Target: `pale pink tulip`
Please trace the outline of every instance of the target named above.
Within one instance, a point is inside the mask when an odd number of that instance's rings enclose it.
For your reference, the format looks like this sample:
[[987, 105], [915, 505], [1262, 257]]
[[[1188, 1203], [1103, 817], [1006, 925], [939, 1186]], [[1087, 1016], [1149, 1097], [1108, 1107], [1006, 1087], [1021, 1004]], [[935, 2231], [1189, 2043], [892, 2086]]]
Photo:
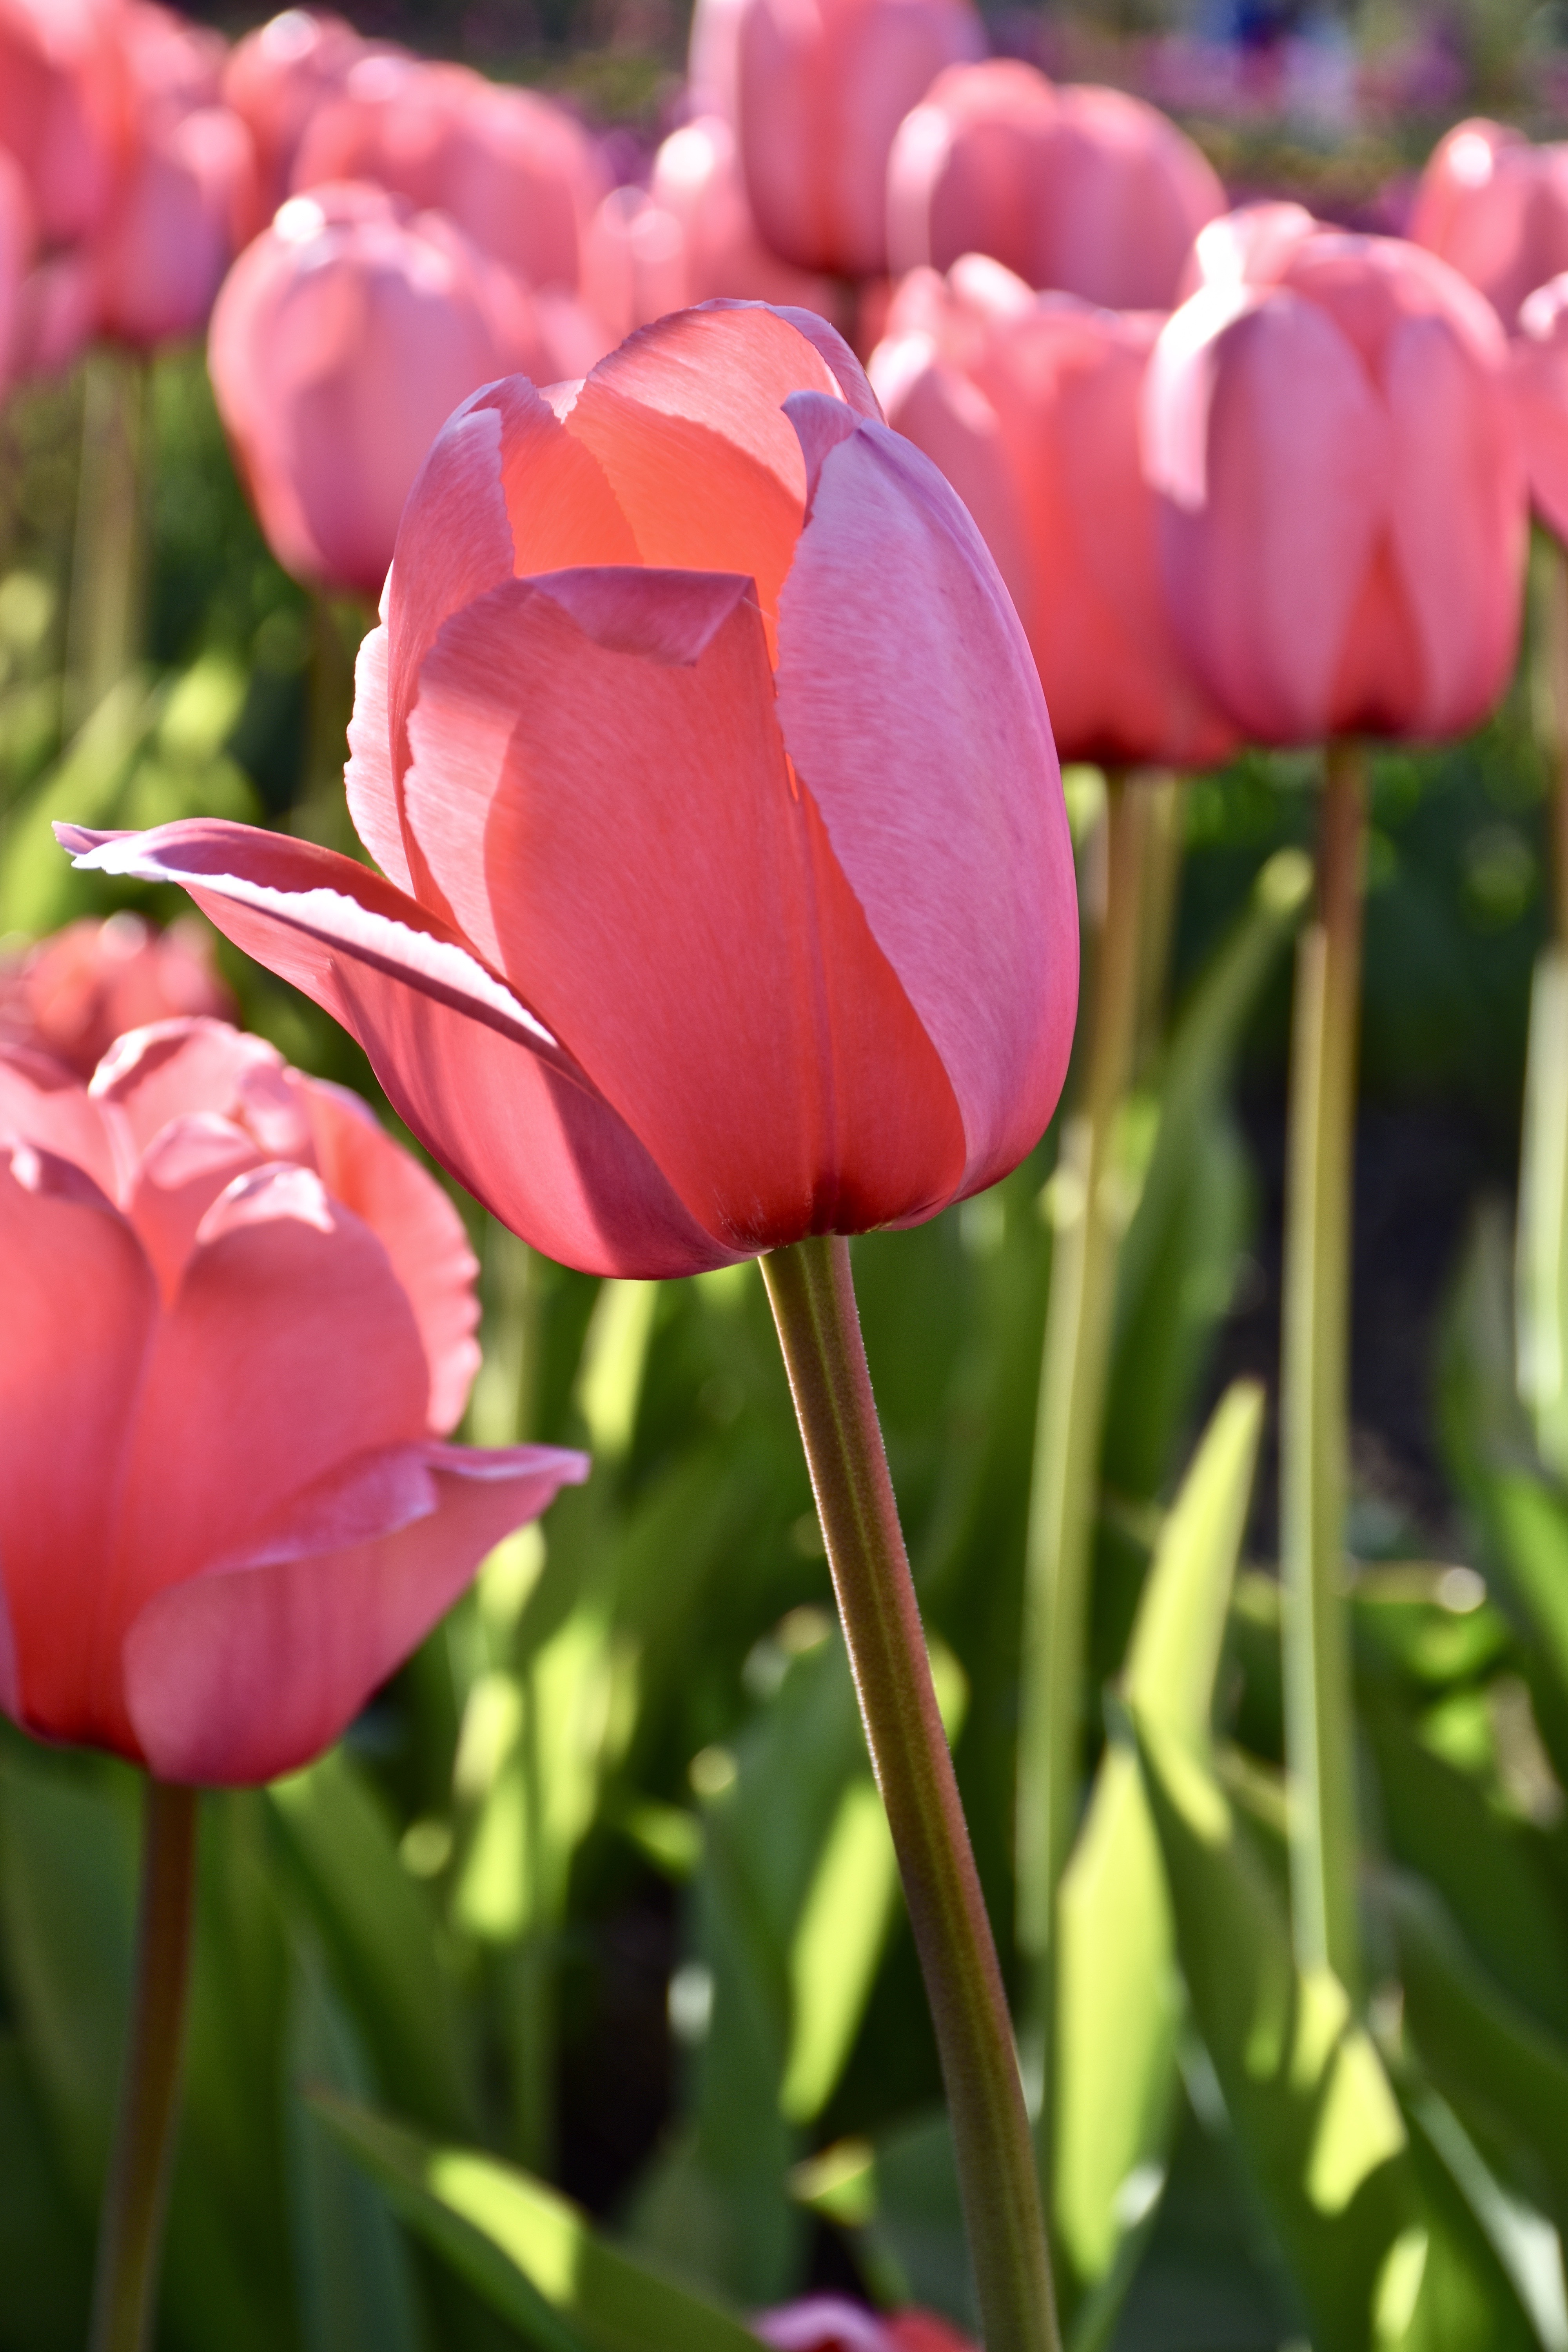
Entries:
[[212, 1022], [185, 1020], [129, 1033], [84, 1086], [47, 1057], [0, 1048], [0, 1255], [7, 1308], [0, 1327], [0, 1707], [34, 1735], [118, 1751], [168, 1780], [255, 1783], [302, 1764], [331, 1743], [458, 1595], [488, 1549], [587, 1471], [582, 1456], [539, 1447], [474, 1453], [441, 1442], [459, 1414], [476, 1367], [474, 1262], [451, 1203], [353, 1096], [290, 1072], [267, 1045]]
[[868, 372], [890, 421], [941, 467], [980, 527], [1012, 594], [1038, 667], [1059, 754], [1068, 759], [1194, 766], [1213, 763], [1233, 750], [1236, 737], [1193, 677], [1165, 614], [1154, 499], [1141, 474], [1138, 405], [1146, 362], [1163, 321], [1159, 313], [1112, 313], [1061, 295], [1038, 295], [996, 261], [971, 255], [942, 278], [922, 269], [903, 280]]
[[222, 94], [226, 103], [244, 120], [252, 135], [260, 179], [261, 201], [268, 215], [285, 199], [298, 147], [312, 115], [324, 101], [340, 91], [353, 67], [374, 51], [352, 26], [339, 16], [312, 9], [291, 7], [243, 37], [229, 54], [223, 74]]
[[880, 2315], [837, 2295], [812, 2296], [761, 2315], [752, 2322], [753, 2332], [778, 2352], [979, 2352], [973, 2341], [938, 2315], [911, 2305], [895, 2314]]
[[438, 438], [406, 508], [378, 628], [362, 648], [347, 788], [354, 824], [388, 879], [305, 842], [204, 820], [126, 838], [63, 834], [89, 866], [181, 881], [235, 941], [310, 993], [359, 1037], [412, 1130], [500, 1217], [546, 1253], [591, 1270], [647, 1276], [694, 1272], [816, 1234], [918, 1222], [997, 1179], [1037, 1140], [1063, 1082], [1077, 995], [1076, 887], [1056, 761], [1035, 665], [994, 565], [962, 504], [929, 461], [883, 424], [862, 372], [832, 330], [809, 315], [721, 303], [668, 318], [546, 399], [521, 379], [489, 387], [458, 411]]
[[1064, 290], [1113, 309], [1166, 309], [1173, 301], [1196, 232], [1226, 209], [1222, 184], [1203, 154], [1169, 119], [1139, 99], [1109, 88], [1056, 86], [1021, 61], [998, 60], [950, 69], [900, 125], [888, 162], [889, 257], [895, 273], [925, 264], [942, 271], [965, 252], [988, 253], [1036, 288]]
[[123, 0], [0, 0], [0, 144], [16, 159], [28, 181], [37, 230], [47, 243], [68, 242], [94, 231], [108, 213], [128, 151], [132, 106]]
[[369, 180], [453, 217], [475, 244], [537, 287], [575, 290], [580, 280], [580, 237], [606, 190], [606, 175], [593, 142], [566, 110], [537, 93], [494, 85], [466, 68], [378, 54], [353, 66], [340, 92], [314, 113], [302, 137], [290, 178], [296, 193], [338, 180]]
[[1236, 724], [1262, 742], [1307, 742], [1353, 731], [1423, 739], [1451, 737], [1479, 723], [1507, 686], [1517, 648], [1526, 514], [1524, 471], [1509, 394], [1505, 341], [1489, 304], [1431, 252], [1399, 241], [1275, 223], [1256, 238], [1208, 230], [1199, 247], [1218, 256], [1221, 273], [1171, 316], [1145, 377], [1144, 467], [1161, 502], [1162, 547], [1172, 616], [1195, 669]]
[[1534, 146], [1515, 130], [1479, 118], [1459, 124], [1436, 145], [1423, 174], [1410, 224], [1410, 237], [1440, 256], [1491, 300], [1506, 328], [1513, 328], [1522, 303], [1533, 289], [1568, 268], [1568, 143]]
[[1568, 271], [1538, 288], [1523, 305], [1510, 349], [1512, 391], [1534, 505], [1558, 538], [1568, 538]]
[[124, 1032], [178, 1016], [230, 1016], [235, 1007], [214, 963], [210, 932], [199, 923], [184, 920], [160, 934], [141, 917], [123, 910], [104, 919], [81, 919], [15, 958], [0, 961], [0, 1044], [29, 1045], [52, 1055], [86, 1079], [114, 1042]]
[[26, 179], [12, 157], [0, 147], [0, 397], [23, 366], [23, 291], [33, 253], [34, 231], [32, 205]]
[[887, 162], [899, 123], [944, 68], [980, 56], [984, 43], [979, 19], [966, 0], [720, 0], [721, 23], [710, 29], [707, 0], [699, 0], [690, 43], [694, 77], [718, 86], [733, 68], [732, 99], [720, 87], [704, 87], [703, 99], [732, 116], [752, 212], [763, 240], [776, 254], [801, 269], [859, 277], [887, 268]]
[[385, 575], [405, 500], [437, 432], [459, 401], [480, 385], [521, 367], [548, 379], [579, 354], [561, 350], [549, 316], [516, 278], [483, 256], [445, 215], [420, 214], [379, 187], [344, 185], [290, 199], [230, 271], [214, 311], [208, 358], [217, 404], [248, 490], [275, 554], [298, 577], [375, 596]]

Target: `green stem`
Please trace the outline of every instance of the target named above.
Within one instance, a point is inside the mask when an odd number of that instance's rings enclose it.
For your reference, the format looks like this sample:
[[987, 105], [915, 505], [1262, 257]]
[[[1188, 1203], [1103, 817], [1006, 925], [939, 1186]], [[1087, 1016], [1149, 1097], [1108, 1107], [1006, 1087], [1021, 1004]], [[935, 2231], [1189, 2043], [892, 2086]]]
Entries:
[[149, 1778], [145, 1786], [144, 1830], [135, 1978], [115, 2137], [101, 2218], [89, 2352], [142, 2352], [153, 2340], [156, 2290], [176, 2121], [193, 1920], [198, 1792]]
[[357, 649], [366, 624], [362, 608], [318, 591], [311, 600], [305, 758], [302, 788], [292, 823], [297, 835], [352, 856], [358, 847], [344, 793], [344, 770], [348, 756], [347, 730], [353, 713]]
[[1542, 533], [1535, 571], [1538, 676], [1544, 689], [1544, 709], [1538, 709], [1538, 726], [1552, 777], [1549, 824], [1553, 931], [1556, 946], [1568, 949], [1568, 551], [1560, 541]]
[[[1089, 1016], [1089, 1049], [1082, 1105], [1067, 1122], [1047, 1199], [1055, 1229], [1027, 1531], [1017, 1811], [1018, 1939], [1037, 1972], [1031, 2018], [1047, 2074], [1053, 2001], [1053, 1948], [1056, 1895], [1076, 1831], [1080, 1761], [1081, 1701], [1090, 1560], [1111, 1333], [1117, 1255], [1124, 1219], [1115, 1166], [1116, 1122], [1131, 1075], [1140, 1009], [1139, 982], [1152, 797], [1144, 782], [1113, 775], [1108, 781], [1106, 898]], [[1041, 2163], [1047, 2162], [1048, 2100], [1041, 2099]]]
[[765, 1257], [762, 1264], [805, 1444], [874, 1769], [890, 1828], [935, 2028], [987, 2352], [1054, 2352], [1058, 2342], [1049, 2268], [1029, 2133], [1003, 1982], [943, 1732], [862, 1343], [847, 1242], [816, 1236]]
[[1347, 1478], [1348, 1365], [1352, 1189], [1366, 783], [1364, 754], [1357, 744], [1337, 743], [1328, 751], [1321, 821], [1317, 919], [1303, 931], [1299, 947], [1289, 1115], [1280, 1425], [1281, 1531], [1287, 1751], [1291, 1787], [1291, 1886], [1296, 1955], [1302, 1969], [1331, 1967], [1355, 1999], [1361, 1981], [1355, 1884], [1356, 1820], [1349, 1639], [1343, 1601], [1343, 1553]]
[[82, 444], [67, 638], [67, 731], [75, 731], [125, 674], [139, 654], [142, 614], [143, 459], [147, 431], [147, 366], [138, 356], [102, 347], [90, 353], [85, 364]]

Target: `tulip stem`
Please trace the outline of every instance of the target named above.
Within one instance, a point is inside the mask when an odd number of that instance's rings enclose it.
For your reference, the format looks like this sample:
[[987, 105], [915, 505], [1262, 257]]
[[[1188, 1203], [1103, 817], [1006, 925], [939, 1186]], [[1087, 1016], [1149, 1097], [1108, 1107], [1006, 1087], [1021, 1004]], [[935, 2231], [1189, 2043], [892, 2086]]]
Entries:
[[1549, 825], [1553, 931], [1557, 946], [1568, 949], [1568, 551], [1557, 538], [1544, 536], [1546, 544], [1541, 548], [1535, 604], [1538, 631], [1537, 656], [1542, 667], [1547, 707], [1537, 726], [1552, 776]]
[[1321, 819], [1317, 913], [1299, 944], [1289, 1087], [1280, 1420], [1281, 1538], [1287, 1753], [1291, 1788], [1290, 1845], [1293, 1928], [1297, 1960], [1303, 1970], [1331, 1967], [1354, 1999], [1361, 1990], [1355, 1879], [1356, 1821], [1350, 1656], [1343, 1596], [1353, 1129], [1362, 928], [1362, 876], [1366, 792], [1365, 756], [1360, 745], [1340, 742], [1328, 748]]
[[812, 1237], [762, 1260], [804, 1441], [873, 1766], [888, 1817], [927, 1990], [941, 2058], [986, 2352], [1055, 2352], [1058, 2341], [1049, 2267], [1030, 2138], [1005, 1995], [937, 1703], [861, 1337], [847, 1244], [842, 1237]]
[[142, 600], [143, 461], [149, 429], [149, 386], [147, 363], [132, 354], [102, 347], [89, 354], [84, 366], [83, 425], [67, 642], [68, 732], [79, 726], [125, 675], [139, 651]]
[[148, 1778], [145, 1786], [143, 1842], [134, 1984], [114, 2142], [100, 2223], [89, 2352], [142, 2352], [153, 2342], [156, 2291], [174, 2137], [191, 1951], [198, 1791]]
[[1115, 1176], [1118, 1116], [1131, 1076], [1141, 1008], [1140, 985], [1151, 828], [1158, 808], [1148, 782], [1113, 773], [1108, 780], [1106, 895], [1089, 1011], [1088, 1057], [1081, 1104], [1064, 1127], [1058, 1164], [1047, 1197], [1054, 1235], [1027, 1533], [1017, 1809], [1018, 1938], [1037, 1974], [1032, 2020], [1047, 2078], [1039, 2125], [1042, 2172], [1048, 2170], [1050, 2035], [1054, 2011], [1053, 1931], [1057, 1892], [1070, 1850], [1077, 1820], [1088, 1597], [1121, 1217]]

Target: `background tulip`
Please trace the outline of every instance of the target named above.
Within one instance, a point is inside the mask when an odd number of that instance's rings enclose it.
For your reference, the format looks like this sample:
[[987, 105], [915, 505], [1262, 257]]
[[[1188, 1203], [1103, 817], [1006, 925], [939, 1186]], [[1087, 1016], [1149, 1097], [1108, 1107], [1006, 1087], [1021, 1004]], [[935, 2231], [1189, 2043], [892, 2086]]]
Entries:
[[1236, 740], [1180, 655], [1163, 604], [1154, 500], [1141, 473], [1138, 430], [1141, 382], [1162, 320], [1157, 313], [1113, 313], [1060, 296], [1038, 296], [1001, 265], [976, 255], [958, 263], [945, 279], [923, 269], [905, 278], [868, 372], [890, 421], [940, 466], [979, 524], [1016, 604], [1041, 675], [1058, 752], [1073, 759], [1196, 766], [1223, 757]]
[[481, 1556], [587, 1468], [581, 1456], [535, 1447], [475, 1454], [438, 1442], [460, 1412], [477, 1360], [472, 1259], [450, 1203], [353, 1097], [289, 1071], [267, 1045], [213, 1023], [182, 1021], [129, 1034], [85, 1087], [23, 1048], [0, 1051], [0, 1220], [9, 1301], [0, 1357], [0, 1706], [37, 1736], [115, 1749], [167, 1780], [257, 1782], [302, 1763], [328, 1744], [460, 1591]]
[[706, 94], [722, 108], [733, 45], [733, 120], [752, 211], [764, 241], [782, 257], [804, 269], [857, 276], [881, 271], [887, 261], [886, 178], [888, 154], [900, 121], [943, 68], [979, 55], [984, 44], [979, 20], [964, 0], [721, 0], [721, 24], [710, 32], [706, 0], [700, 0], [692, 30], [693, 79], [721, 85]]
[[33, 242], [32, 206], [24, 175], [9, 155], [0, 148], [0, 395], [4, 392], [19, 358], [20, 303]]
[[1143, 389], [1145, 467], [1158, 496], [1170, 610], [1190, 658], [1221, 707], [1257, 740], [1295, 743], [1355, 730], [1424, 738], [1459, 733], [1477, 723], [1504, 690], [1517, 647], [1525, 518], [1523, 469], [1508, 393], [1505, 342], [1490, 308], [1447, 265], [1414, 245], [1265, 221], [1268, 235], [1251, 241], [1217, 223], [1199, 244], [1221, 272], [1171, 317], [1156, 345]]
[[263, 208], [269, 215], [286, 197], [297, 149], [312, 115], [327, 98], [340, 90], [353, 67], [372, 51], [369, 44], [342, 17], [310, 9], [291, 7], [246, 36], [230, 52], [223, 69], [223, 100], [246, 122], [254, 142]]
[[0, 144], [17, 159], [28, 181], [39, 233], [48, 242], [67, 242], [90, 233], [105, 216], [123, 163], [130, 126], [130, 96], [120, 0], [0, 0]]
[[1519, 131], [1482, 118], [1458, 124], [1436, 147], [1422, 175], [1409, 226], [1413, 239], [1437, 254], [1487, 296], [1510, 330], [1528, 294], [1568, 267], [1568, 144], [1531, 145]]
[[[302, 578], [376, 595], [384, 578], [406, 494], [442, 422], [466, 394], [520, 365], [550, 378], [578, 356], [593, 357], [594, 331], [569, 310], [542, 313], [524, 286], [482, 256], [450, 221], [436, 214], [419, 215], [381, 189], [345, 185], [291, 199], [231, 271], [214, 312], [208, 359], [218, 407], [263, 527], [279, 561]], [[563, 318], [579, 344], [564, 349], [554, 332]]]
[[924, 264], [943, 271], [967, 251], [990, 254], [1035, 288], [1061, 289], [1114, 309], [1164, 309], [1175, 299], [1178, 280], [1196, 233], [1226, 208], [1222, 184], [1201, 152], [1159, 110], [1124, 91], [1091, 87], [1055, 87], [1035, 68], [1016, 60], [997, 60], [950, 68], [904, 120], [892, 144], [888, 169], [888, 250], [895, 273]]
[[86, 1080], [116, 1038], [127, 1031], [178, 1016], [230, 1016], [233, 1003], [215, 967], [210, 934], [199, 925], [180, 921], [160, 934], [140, 916], [121, 911], [105, 919], [83, 919], [0, 966], [0, 1043], [32, 1045], [59, 1060]]
[[878, 2314], [839, 2296], [812, 2296], [759, 2315], [752, 2323], [754, 2333], [780, 2352], [976, 2352], [969, 2338], [935, 2315], [912, 2306], [892, 2314]]
[[644, 1275], [692, 1271], [816, 1233], [917, 1221], [999, 1177], [1039, 1136], [1063, 1080], [1076, 996], [1076, 914], [1069, 845], [1045, 705], [1018, 622], [978, 532], [940, 474], [881, 422], [863, 374], [830, 328], [753, 306], [718, 306], [666, 319], [548, 403], [522, 380], [489, 388], [447, 424], [406, 507], [381, 627], [362, 648], [348, 792], [355, 826], [390, 879], [299, 842], [203, 822], [89, 847], [91, 863], [184, 879], [234, 939], [313, 994], [363, 1039], [402, 1116], [503, 1220], [550, 1254], [590, 1269]]

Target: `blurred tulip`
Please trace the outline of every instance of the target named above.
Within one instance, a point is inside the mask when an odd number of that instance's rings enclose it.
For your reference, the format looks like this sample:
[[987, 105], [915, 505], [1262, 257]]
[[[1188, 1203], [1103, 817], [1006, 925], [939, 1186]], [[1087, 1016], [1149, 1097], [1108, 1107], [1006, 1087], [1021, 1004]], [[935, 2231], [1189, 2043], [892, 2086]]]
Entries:
[[21, 373], [22, 310], [23, 293], [33, 248], [33, 213], [27, 185], [18, 164], [0, 147], [0, 396], [15, 374]]
[[1532, 498], [1539, 512], [1560, 539], [1568, 539], [1568, 274], [1564, 272], [1536, 289], [1520, 310], [1519, 333], [1510, 345], [1512, 388]]
[[290, 178], [296, 193], [340, 180], [368, 180], [451, 215], [477, 246], [537, 286], [576, 289], [580, 278], [580, 236], [606, 189], [606, 175], [589, 135], [564, 110], [534, 92], [495, 86], [467, 68], [382, 54], [364, 58], [350, 70], [341, 91], [314, 112], [303, 134]]
[[302, 1764], [333, 1740], [462, 1590], [487, 1550], [587, 1471], [583, 1456], [536, 1447], [478, 1454], [438, 1442], [459, 1414], [477, 1364], [473, 1260], [451, 1203], [354, 1097], [288, 1070], [270, 1046], [215, 1023], [187, 1020], [134, 1031], [119, 1042], [85, 1087], [46, 1057], [0, 1048], [0, 1254], [7, 1303], [0, 1359], [0, 1706], [35, 1736], [112, 1749], [168, 1780], [255, 1783]]
[[1408, 231], [1414, 240], [1440, 256], [1490, 299], [1506, 327], [1512, 330], [1527, 295], [1568, 267], [1568, 143], [1533, 146], [1518, 131], [1479, 118], [1460, 123], [1437, 143], [1422, 176]]
[[700, 95], [732, 118], [753, 215], [766, 245], [801, 269], [864, 277], [887, 267], [887, 163], [898, 125], [942, 68], [982, 54], [982, 26], [967, 0], [718, 0], [718, 21], [709, 0], [699, 0], [690, 37], [693, 79], [703, 83]]
[[344, 19], [310, 9], [290, 8], [246, 36], [229, 54], [223, 74], [222, 93], [225, 102], [246, 122], [254, 142], [264, 212], [269, 215], [285, 198], [298, 147], [313, 113], [342, 88], [353, 66], [374, 50]]
[[813, 2296], [763, 2314], [752, 2322], [754, 2334], [781, 2352], [979, 2352], [970, 2338], [933, 2314], [913, 2307], [890, 2315], [879, 2315], [838, 2296]]
[[1114, 313], [1058, 295], [1037, 295], [998, 262], [971, 255], [943, 278], [923, 269], [904, 279], [868, 373], [890, 422], [940, 466], [978, 523], [1012, 594], [1038, 666], [1058, 753], [1068, 759], [1183, 766], [1208, 764], [1229, 754], [1236, 738], [1193, 677], [1165, 614], [1154, 502], [1139, 467], [1139, 399], [1148, 356], [1163, 322], [1159, 313]]
[[406, 509], [378, 628], [362, 647], [347, 787], [355, 826], [390, 880], [303, 842], [204, 821], [118, 839], [63, 832], [89, 865], [182, 881], [237, 943], [310, 992], [363, 1041], [403, 1117], [452, 1171], [526, 1240], [579, 1267], [641, 1277], [694, 1272], [816, 1234], [916, 1222], [997, 1179], [1034, 1145], [1058, 1097], [1069, 1047], [1077, 985], [1076, 889], [1056, 762], [1035, 667], [995, 568], [963, 507], [928, 460], [884, 425], [860, 369], [830, 328], [755, 306], [719, 305], [667, 318], [546, 400], [521, 379], [486, 389], [455, 415], [437, 442]]
[[141, 917], [122, 910], [104, 919], [82, 919], [0, 966], [0, 1045], [26, 1045], [48, 1054], [87, 1079], [117, 1037], [127, 1031], [177, 1016], [230, 1016], [235, 1008], [214, 963], [209, 934], [204, 926], [183, 920], [160, 934]]
[[1061, 289], [1114, 309], [1168, 309], [1196, 232], [1226, 209], [1222, 184], [1200, 151], [1159, 110], [1119, 89], [1054, 86], [1032, 67], [1012, 59], [954, 68], [942, 75], [900, 125], [889, 156], [888, 184], [889, 257], [895, 273], [923, 264], [945, 270], [966, 251], [991, 254], [1035, 288]]
[[618, 187], [605, 199], [589, 227], [584, 245], [583, 299], [619, 338], [672, 310], [718, 297], [751, 299], [802, 308], [830, 318], [840, 304], [835, 282], [791, 268], [763, 246], [752, 216], [729, 124], [710, 115], [688, 123], [664, 142], [656, 157], [648, 190]]
[[1505, 341], [1492, 310], [1463, 278], [1426, 250], [1396, 240], [1300, 228], [1251, 240], [1221, 222], [1199, 239], [1200, 263], [1215, 256], [1219, 274], [1174, 313], [1159, 337], [1144, 383], [1144, 466], [1160, 500], [1162, 545], [1172, 617], [1194, 665], [1222, 708], [1257, 741], [1304, 743], [1353, 731], [1436, 740], [1477, 725], [1507, 686], [1517, 647], [1526, 519], [1524, 472], [1509, 395]]
[[131, 98], [125, 52], [123, 0], [0, 0], [0, 144], [18, 161], [28, 181], [37, 228], [46, 243], [65, 243], [87, 235], [106, 217], [123, 163], [129, 135]]
[[253, 503], [278, 560], [301, 578], [375, 597], [387, 571], [405, 500], [437, 432], [458, 403], [481, 384], [522, 367], [549, 381], [578, 354], [560, 351], [552, 324], [524, 287], [481, 254], [448, 219], [420, 214], [378, 187], [344, 185], [290, 199], [229, 273], [214, 312], [208, 360], [218, 406]]

